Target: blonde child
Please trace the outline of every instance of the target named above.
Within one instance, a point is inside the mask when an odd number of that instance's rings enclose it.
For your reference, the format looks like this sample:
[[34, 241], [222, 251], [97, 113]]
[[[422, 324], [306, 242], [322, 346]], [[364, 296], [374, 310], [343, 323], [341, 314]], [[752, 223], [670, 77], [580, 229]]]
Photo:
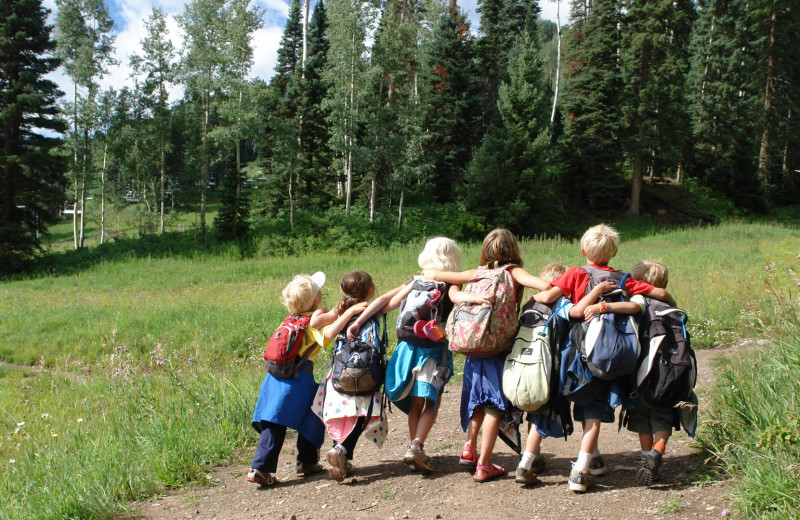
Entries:
[[[534, 485], [540, 482], [536, 474], [542, 471], [546, 463], [544, 455], [540, 453], [541, 444], [544, 438], [550, 436], [561, 436], [565, 435], [560, 426], [554, 427], [553, 421], [540, 414], [528, 413], [526, 418], [528, 422], [528, 435], [525, 448], [516, 471], [515, 482], [525, 485]], [[561, 321], [568, 328], [570, 319], [583, 319], [585, 308], [596, 300], [604, 293], [614, 289], [614, 284], [610, 282], [601, 282], [575, 306], [564, 297], [559, 298], [551, 307], [556, 314], [556, 319]], [[551, 282], [566, 272], [566, 267], [558, 263], [549, 263], [540, 272], [539, 277], [546, 281]], [[567, 402], [564, 406], [564, 413], [569, 413], [569, 406]], [[559, 332], [551, 332], [552, 341], [556, 341], [554, 335]], [[556, 331], [560, 328], [554, 325], [552, 331]]]
[[[644, 486], [650, 486], [656, 480], [673, 426], [680, 422], [679, 413], [674, 410], [667, 411], [649, 408], [636, 399], [632, 400], [628, 399], [623, 404], [627, 414], [627, 429], [638, 434], [641, 450], [641, 464], [636, 476]], [[653, 259], [647, 259], [638, 262], [631, 270], [631, 275], [638, 280], [648, 283], [657, 288], [666, 289], [668, 281], [668, 268], [664, 263]], [[605, 311], [626, 314], [644, 314], [647, 302], [640, 294], [632, 297], [630, 302], [608, 303]], [[599, 303], [586, 307], [585, 316], [587, 320], [603, 311]]]
[[322, 470], [319, 460], [319, 451], [324, 435], [322, 425], [309, 410], [318, 386], [313, 377], [313, 366], [320, 350], [330, 340], [325, 340], [321, 330], [324, 326], [334, 322], [338, 315], [320, 306], [322, 298], [321, 289], [325, 282], [325, 273], [318, 272], [311, 276], [296, 275], [283, 290], [281, 301], [290, 313], [312, 317], [297, 356], [308, 356], [296, 378], [277, 378], [267, 373], [262, 383], [252, 422], [253, 427], [260, 435], [254, 458], [247, 476], [248, 481], [268, 487], [278, 482], [275, 476], [279, 454], [288, 428], [298, 430], [296, 474], [303, 476]]
[[[506, 352], [494, 356], [481, 358], [467, 356], [465, 362], [461, 401], [461, 412], [462, 428], [468, 433], [468, 440], [464, 447], [459, 461], [461, 465], [475, 467], [473, 481], [481, 483], [488, 482], [506, 474], [505, 468], [491, 463], [491, 457], [504, 414], [512, 408], [502, 391], [502, 376]], [[524, 268], [516, 238], [512, 233], [504, 229], [495, 229], [489, 233], [483, 241], [479, 262], [480, 268], [494, 268], [511, 265], [510, 273], [514, 281], [518, 305], [522, 300], [523, 286], [543, 290], [550, 288], [549, 283], [528, 273]], [[429, 270], [424, 271], [425, 277], [454, 284], [468, 283], [479, 270], [474, 269], [460, 273], [451, 273]], [[481, 455], [477, 455], [477, 438], [481, 428]], [[492, 296], [482, 295], [486, 299]]]
[[[387, 366], [385, 391], [389, 399], [402, 411], [408, 414], [409, 446], [403, 458], [404, 463], [419, 471], [428, 472], [434, 471], [430, 459], [424, 452], [424, 444], [436, 420], [443, 391], [453, 372], [452, 354], [447, 349], [447, 339], [443, 336], [438, 339], [421, 336], [412, 340], [400, 340]], [[456, 243], [449, 238], [435, 237], [427, 242], [417, 261], [421, 270], [435, 270], [447, 272], [460, 271], [461, 253]], [[450, 290], [450, 283], [440, 289], [443, 301], [432, 302], [443, 313], [435, 318], [440, 323], [444, 323], [454, 304], [460, 301], [485, 302], [482, 297]], [[389, 303], [382, 308], [382, 312], [389, 312], [401, 306], [405, 307], [406, 300], [417, 279], [428, 280], [424, 277], [415, 276], [386, 295], [391, 296]], [[348, 336], [353, 336], [363, 322], [377, 310], [381, 303], [375, 302], [348, 328]]]
[[[325, 455], [330, 466], [329, 474], [332, 479], [341, 482], [346, 476], [354, 471], [352, 461], [357, 441], [362, 433], [381, 448], [388, 432], [388, 422], [383, 413], [379, 390], [367, 395], [351, 395], [338, 392], [334, 387], [330, 371], [318, 388], [311, 410], [324, 423], [329, 435], [333, 440], [333, 448]], [[323, 329], [324, 337], [329, 340], [335, 338], [344, 330], [348, 323], [365, 310], [374, 294], [375, 288], [372, 278], [367, 272], [357, 270], [346, 273], [340, 282], [341, 300], [333, 310], [342, 317]], [[391, 296], [384, 295], [379, 300], [380, 308], [387, 303]]]
[[[601, 422], [614, 423], [614, 409], [609, 403], [611, 399], [611, 382], [596, 379], [591, 382], [596, 385], [594, 402], [588, 405], [576, 403], [573, 412], [574, 420], [582, 423], [583, 432], [579, 454], [570, 474], [568, 487], [571, 491], [581, 493], [588, 489], [591, 474], [597, 476], [606, 473], [605, 463], [597, 448]], [[588, 229], [581, 238], [581, 252], [587, 259], [589, 265], [607, 271], [614, 271], [607, 263], [618, 253], [619, 235], [612, 227], [601, 224]], [[586, 293], [590, 279], [587, 273], [579, 267], [573, 267], [552, 282], [553, 288], [533, 296], [540, 303], [550, 303], [562, 296], [566, 296], [574, 303], [578, 303]], [[628, 276], [626, 280], [626, 289], [629, 295], [642, 294], [674, 303], [671, 296], [664, 290]]]

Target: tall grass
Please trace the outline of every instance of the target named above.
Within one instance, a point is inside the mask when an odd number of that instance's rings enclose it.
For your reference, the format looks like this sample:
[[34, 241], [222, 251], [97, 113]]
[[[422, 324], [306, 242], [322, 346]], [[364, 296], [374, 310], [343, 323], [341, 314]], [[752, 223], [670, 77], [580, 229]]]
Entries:
[[[201, 479], [205, 471], [256, 439], [249, 423], [263, 372], [261, 357], [264, 339], [285, 315], [277, 296], [294, 273], [325, 271], [329, 280], [323, 291], [325, 305], [332, 307], [339, 300], [338, 281], [345, 272], [359, 267], [373, 275], [379, 293], [399, 285], [418, 270], [416, 262], [421, 242], [345, 255], [321, 252], [300, 256], [275, 256], [243, 259], [238, 248], [222, 249], [217, 256], [173, 256], [118, 259], [62, 276], [48, 276], [0, 282], [0, 362], [0, 435], [0, 518], [108, 518], [125, 508], [129, 499], [153, 495], [163, 488]], [[794, 284], [788, 270], [794, 264], [798, 231], [765, 224], [729, 224], [717, 227], [638, 233], [633, 241], [625, 238], [613, 266], [626, 270], [643, 257], [661, 258], [670, 268], [669, 290], [689, 313], [691, 330], [697, 346], [756, 334], [764, 328], [774, 331], [786, 319], [777, 313], [765, 280], [777, 288]], [[585, 263], [575, 240], [549, 239], [521, 242], [524, 264], [533, 274], [551, 260], [575, 266]], [[464, 269], [477, 266], [480, 244], [462, 244]], [[318, 361], [318, 378], [327, 356], [325, 352]], [[779, 413], [773, 425], [790, 420]]]
[[800, 320], [800, 300], [784, 299], [779, 304], [780, 314], [783, 319], [779, 328], [772, 333], [767, 344], [743, 355], [724, 357], [718, 374], [710, 419], [701, 433], [700, 439], [722, 467], [740, 482], [735, 493], [737, 509], [747, 518], [796, 518], [800, 509], [800, 377]]

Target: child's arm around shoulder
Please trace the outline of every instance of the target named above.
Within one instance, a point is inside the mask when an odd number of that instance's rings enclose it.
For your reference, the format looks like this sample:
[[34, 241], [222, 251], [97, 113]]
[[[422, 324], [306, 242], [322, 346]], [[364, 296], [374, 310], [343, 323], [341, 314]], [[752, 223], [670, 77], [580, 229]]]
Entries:
[[510, 271], [514, 281], [521, 285], [541, 291], [546, 291], [551, 288], [551, 284], [544, 280], [527, 272], [523, 267], [515, 267]]
[[648, 293], [645, 293], [645, 295], [651, 298], [665, 302], [672, 306], [677, 306], [677, 304], [673, 297], [663, 288], [654, 287], [653, 290]]
[[423, 270], [423, 277], [431, 280], [459, 285], [466, 283], [472, 280], [477, 272], [477, 269], [473, 269], [461, 272], [454, 272], [429, 269]]
[[321, 329], [326, 326], [334, 322], [339, 316], [334, 310], [328, 310], [324, 307], [320, 307], [314, 311], [309, 322], [309, 327], [317, 329]]
[[564, 295], [563, 291], [558, 287], [554, 286], [546, 290], [545, 290], [534, 295], [533, 298], [537, 302], [545, 304], [550, 304], [554, 302], [559, 298]]
[[379, 310], [385, 314], [399, 307], [402, 300], [410, 291], [413, 281], [406, 285], [402, 285], [374, 299], [348, 328], [347, 333], [348, 338], [354, 338], [357, 334], [363, 324], [368, 319], [379, 311]]
[[362, 312], [368, 307], [368, 302], [361, 302], [354, 305], [349, 308], [331, 324], [324, 328], [324, 337], [330, 339], [335, 338], [342, 330], [348, 322], [354, 315]]
[[602, 295], [615, 289], [617, 287], [613, 282], [605, 281], [598, 284], [576, 304], [570, 308], [569, 318], [584, 319], [585, 310], [600, 298]]

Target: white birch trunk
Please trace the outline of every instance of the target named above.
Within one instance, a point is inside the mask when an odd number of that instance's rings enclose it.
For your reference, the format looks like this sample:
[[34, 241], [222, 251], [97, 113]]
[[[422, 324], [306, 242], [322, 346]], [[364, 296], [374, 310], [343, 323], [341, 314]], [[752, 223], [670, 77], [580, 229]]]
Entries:
[[371, 182], [370, 203], [370, 224], [374, 226], [375, 218], [375, 206], [376, 200], [375, 202], [376, 196], [376, 181], [374, 177]]
[[107, 152], [108, 146], [107, 135], [104, 145], [103, 160], [102, 164], [101, 175], [101, 190], [100, 194], [101, 200], [101, 218], [100, 243], [103, 244], [104, 242], [105, 228], [105, 175], [107, 160]]
[[551, 126], [554, 122], [556, 114], [557, 101], [559, 92], [560, 74], [561, 52], [560, 4], [560, 0], [556, 0], [557, 6], [557, 64], [553, 103], [551, 115]]
[[402, 190], [401, 192], [398, 210], [398, 214], [397, 229], [400, 230], [402, 226], [403, 212], [404, 193]]

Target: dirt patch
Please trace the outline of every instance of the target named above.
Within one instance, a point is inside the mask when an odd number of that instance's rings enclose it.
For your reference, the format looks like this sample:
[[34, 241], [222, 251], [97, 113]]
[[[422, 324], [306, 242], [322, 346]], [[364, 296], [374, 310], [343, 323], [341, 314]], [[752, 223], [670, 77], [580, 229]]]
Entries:
[[[692, 483], [704, 463], [691, 439], [681, 432], [673, 436], [669, 444], [662, 469], [663, 480], [651, 488], [642, 487], [636, 479], [639, 456], [637, 436], [625, 430], [617, 433], [615, 425], [604, 425], [600, 438], [600, 447], [609, 470], [608, 474], [594, 479], [588, 493], [577, 495], [566, 489], [571, 462], [576, 457], [580, 436], [578, 431], [568, 440], [547, 438], [541, 447], [547, 458], [546, 468], [541, 477], [543, 484], [527, 488], [515, 483], [512, 477], [519, 457], [499, 440], [492, 461], [508, 469], [507, 477], [489, 483], [477, 484], [457, 463], [465, 436], [459, 425], [460, 386], [450, 384], [445, 392], [440, 415], [426, 444], [426, 451], [432, 457], [435, 473], [428, 475], [410, 472], [401, 460], [408, 444], [406, 416], [397, 410], [389, 416], [390, 434], [382, 450], [361, 439], [354, 460], [358, 472], [340, 484], [329, 480], [326, 472], [303, 479], [294, 475], [294, 442], [292, 437], [285, 443], [277, 474], [281, 482], [277, 487], [259, 488], [244, 479], [250, 464], [215, 468], [210, 477], [210, 485], [177, 491], [159, 499], [133, 504], [134, 520], [219, 519], [444, 519], [529, 518], [562, 520], [599, 518], [614, 519], [639, 519], [656, 515], [660, 518], [722, 518], [721, 511], [731, 503], [726, 494], [733, 489], [730, 482], [712, 482], [702, 486]], [[714, 349], [697, 352], [699, 368], [698, 388], [701, 418], [713, 375], [711, 361], [721, 351]]]

